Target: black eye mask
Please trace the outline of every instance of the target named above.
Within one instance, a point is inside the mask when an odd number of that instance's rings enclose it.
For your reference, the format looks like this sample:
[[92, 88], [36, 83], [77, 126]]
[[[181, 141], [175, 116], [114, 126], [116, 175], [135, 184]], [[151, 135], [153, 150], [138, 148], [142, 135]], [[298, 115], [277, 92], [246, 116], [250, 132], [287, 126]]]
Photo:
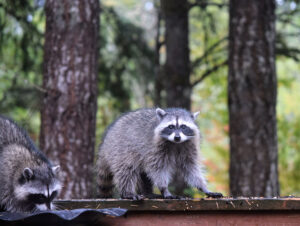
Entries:
[[43, 204], [52, 202], [52, 201], [57, 195], [57, 191], [56, 191], [52, 192], [52, 193], [50, 197], [47, 197], [43, 194], [32, 194], [28, 195], [28, 200], [36, 204]]
[[178, 126], [175, 127], [174, 125], [169, 125], [168, 127], [164, 128], [162, 132], [161, 133], [161, 134], [168, 135], [168, 136], [172, 134], [174, 132], [179, 132], [181, 131], [184, 135], [189, 136], [194, 136], [195, 134], [193, 130], [189, 127], [185, 125], [181, 125], [180, 127]]
[[184, 125], [184, 127], [182, 124], [181, 129], [182, 133], [187, 136], [194, 136], [195, 134], [193, 130], [189, 127]]
[[170, 135], [174, 132], [175, 128], [174, 130], [175, 127], [170, 129], [171, 128], [167, 127], [160, 133], [166, 135]]

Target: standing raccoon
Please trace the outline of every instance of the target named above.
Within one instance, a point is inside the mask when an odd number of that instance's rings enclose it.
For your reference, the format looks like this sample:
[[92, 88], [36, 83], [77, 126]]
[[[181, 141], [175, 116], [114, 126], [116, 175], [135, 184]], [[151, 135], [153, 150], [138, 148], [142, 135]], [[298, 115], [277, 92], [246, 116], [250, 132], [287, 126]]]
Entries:
[[198, 112], [193, 114], [181, 108], [171, 108], [165, 110], [159, 108], [155, 109], [142, 109], [125, 114], [115, 121], [107, 130], [99, 149], [99, 154], [97, 164], [98, 181], [100, 192], [100, 197], [107, 198], [112, 196], [112, 187], [116, 186], [120, 194], [121, 198], [134, 199], [141, 199], [142, 195], [152, 197], [153, 185], [157, 186], [164, 198], [177, 198], [169, 192], [168, 187], [169, 182], [176, 176], [182, 178], [187, 184], [200, 190], [210, 197], [222, 197], [222, 193], [213, 193], [208, 190], [204, 176], [198, 163], [199, 159], [199, 153], [198, 148], [200, 137], [200, 133], [195, 121]]
[[53, 207], [52, 201], [58, 194], [61, 189], [61, 185], [56, 176], [60, 166], [53, 166], [45, 156], [34, 144], [25, 131], [20, 128], [12, 121], [4, 117], [0, 116], [0, 206], [8, 211], [15, 212], [32, 212], [36, 210], [43, 210], [52, 209]]

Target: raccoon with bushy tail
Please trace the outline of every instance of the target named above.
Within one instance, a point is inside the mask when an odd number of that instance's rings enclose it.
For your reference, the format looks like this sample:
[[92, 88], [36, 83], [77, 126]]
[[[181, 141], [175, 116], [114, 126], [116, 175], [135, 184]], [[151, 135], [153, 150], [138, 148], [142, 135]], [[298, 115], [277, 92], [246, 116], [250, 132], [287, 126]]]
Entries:
[[115, 121], [107, 130], [100, 145], [97, 163], [97, 174], [99, 189], [99, 197], [104, 198], [108, 198], [112, 196], [113, 187], [117, 188], [120, 194], [121, 198], [132, 199], [140, 199], [152, 195], [153, 185], [157, 186], [164, 198], [177, 198], [168, 191], [169, 182], [175, 177], [180, 177], [189, 185], [198, 189], [203, 192], [209, 197], [222, 197], [222, 193], [213, 193], [208, 190], [206, 181], [200, 165], [199, 147], [200, 133], [195, 121], [198, 113], [192, 113], [180, 108], [170, 108], [165, 110], [159, 108], [155, 109], [142, 109], [125, 114]]
[[57, 175], [60, 166], [53, 166], [49, 160], [45, 156], [34, 144], [25, 131], [19, 127], [11, 120], [0, 115], [0, 203], [1, 209], [12, 212], [33, 212], [36, 210], [46, 210], [53, 209], [52, 201], [57, 196], [61, 189], [61, 185]]

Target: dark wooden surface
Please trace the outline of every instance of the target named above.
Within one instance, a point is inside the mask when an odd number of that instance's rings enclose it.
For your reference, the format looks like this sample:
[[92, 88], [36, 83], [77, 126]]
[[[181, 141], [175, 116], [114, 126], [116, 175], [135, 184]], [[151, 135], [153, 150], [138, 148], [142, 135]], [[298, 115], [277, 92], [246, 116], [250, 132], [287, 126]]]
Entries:
[[158, 199], [135, 201], [130, 200], [110, 199], [76, 200], [60, 200], [55, 202], [59, 209], [91, 208], [95, 209], [104, 208], [124, 208], [129, 210], [129, 212], [134, 211], [147, 211], [151, 212], [164, 211], [177, 211], [181, 212], [194, 211], [292, 211], [290, 210], [300, 211], [300, 198], [273, 198], [269, 199], [263, 198], [239, 198], [235, 199], [229, 198], [224, 198], [220, 199], [199, 199], [177, 200], [170, 200]]
[[[92, 222], [94, 225], [118, 225], [133, 226], [138, 225], [149, 226], [162, 225], [166, 226], [181, 225], [214, 226], [237, 226], [244, 225], [251, 226], [255, 225], [260, 226], [300, 226], [300, 198], [276, 198], [272, 199], [258, 198], [239, 198], [237, 199], [227, 198], [221, 199], [201, 199], [179, 200], [164, 200], [162, 199], [137, 201], [112, 199], [104, 200], [71, 200], [57, 201], [58, 206], [68, 209], [79, 208], [104, 208], [119, 207], [129, 209], [125, 217], [112, 218], [110, 217], [99, 217]], [[81, 221], [81, 223], [87, 223], [87, 221]]]
[[293, 213], [287, 212], [279, 212], [275, 214], [272, 212], [251, 212], [253, 213], [245, 212], [234, 213], [230, 212], [214, 212], [210, 213], [206, 212], [197, 212], [165, 212], [164, 213], [158, 212], [137, 212], [133, 213], [129, 212], [126, 218], [122, 217], [118, 218], [103, 218], [99, 220], [97, 225], [132, 226], [204, 226], [274, 226], [300, 226], [300, 214]]
[[137, 201], [112, 199], [100, 200], [59, 200], [55, 202], [59, 209], [66, 209], [91, 208], [93, 209], [114, 208], [118, 207], [128, 209], [127, 214], [123, 217], [116, 217], [99, 215], [92, 213], [85, 213], [70, 221], [63, 220], [55, 216], [38, 216], [19, 221], [11, 222], [0, 222], [0, 225], [31, 225], [41, 225], [45, 226], [50, 225], [76, 226], [89, 225], [94, 225], [135, 226], [135, 225], [150, 226], [161, 225], [166, 226], [181, 225], [214, 226], [236, 226], [245, 225], [250, 226], [254, 225], [259, 226], [300, 226], [300, 198], [276, 198], [272, 199], [256, 198], [240, 198], [236, 199], [226, 198], [220, 199], [201, 199], [179, 200], [163, 200], [161, 199]]

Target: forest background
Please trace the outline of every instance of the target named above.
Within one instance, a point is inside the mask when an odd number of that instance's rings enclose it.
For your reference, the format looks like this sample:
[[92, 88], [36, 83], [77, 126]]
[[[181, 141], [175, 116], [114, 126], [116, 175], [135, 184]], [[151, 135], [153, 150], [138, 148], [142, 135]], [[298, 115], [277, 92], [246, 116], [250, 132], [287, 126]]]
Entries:
[[[102, 0], [100, 18], [100, 38], [97, 109], [97, 119], [95, 149], [96, 151], [105, 128], [121, 113], [143, 107], [152, 107], [158, 104], [155, 94], [156, 76], [161, 65], [165, 65], [166, 57], [166, 49], [164, 43], [164, 27], [160, 18], [159, 2], [152, 0]], [[197, 1], [191, 1], [196, 7], [192, 7], [189, 11], [189, 43], [191, 66], [191, 80], [194, 84], [191, 97], [191, 110], [201, 112], [197, 120], [203, 135], [201, 149], [204, 157], [208, 175], [209, 189], [229, 195], [229, 121], [228, 116], [227, 97], [229, 10], [228, 1], [207, 1], [208, 4], [197, 5]], [[0, 0], [0, 113], [12, 118], [23, 126], [34, 140], [39, 144], [40, 124], [41, 98], [44, 92], [42, 84], [45, 23], [44, 0], [5, 1]], [[277, 111], [277, 123], [279, 170], [279, 176], [281, 195], [300, 195], [300, 122], [300, 78], [299, 73], [300, 47], [300, 1], [282, 0], [276, 0], [276, 63], [278, 82]], [[189, 189], [185, 191], [195, 197], [202, 196], [195, 190]], [[159, 103], [163, 108], [165, 103]], [[161, 95], [166, 95], [163, 91]]]

